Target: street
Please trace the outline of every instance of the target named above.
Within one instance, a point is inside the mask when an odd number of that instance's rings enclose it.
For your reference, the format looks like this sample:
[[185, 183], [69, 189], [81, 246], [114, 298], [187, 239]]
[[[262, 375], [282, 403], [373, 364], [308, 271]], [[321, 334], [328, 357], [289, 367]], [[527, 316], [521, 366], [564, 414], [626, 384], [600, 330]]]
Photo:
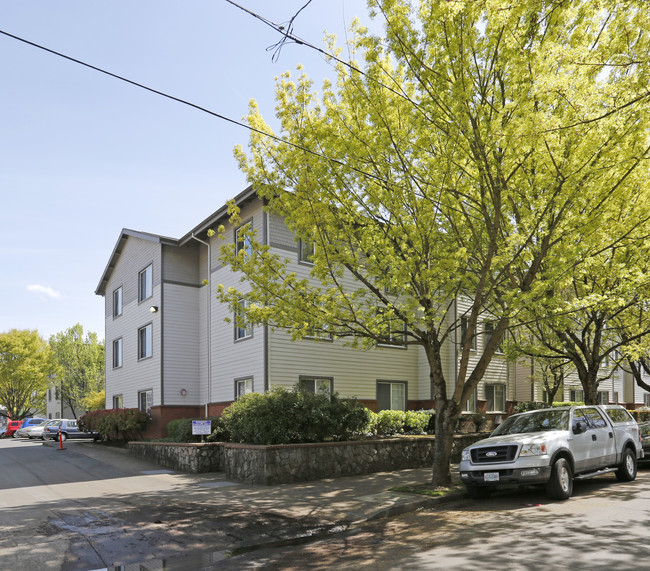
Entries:
[[[334, 512], [318, 508], [313, 498], [325, 498], [326, 504], [347, 503], [343, 479], [274, 487], [248, 486], [226, 481], [222, 474], [175, 474], [116, 449], [68, 441], [63, 450], [34, 441], [2, 439], [0, 443], [0, 569], [45, 569], [75, 571], [112, 568], [118, 564], [144, 570], [164, 568], [169, 569], [441, 569], [605, 569], [628, 570], [645, 568], [650, 550], [650, 468], [641, 466], [636, 482], [618, 483], [612, 474], [575, 483], [574, 496], [566, 502], [550, 502], [540, 490], [498, 493], [488, 500], [477, 501], [464, 498], [397, 517], [381, 519], [351, 526], [332, 526], [328, 539], [294, 545], [285, 538], [304, 537], [335, 522]], [[304, 505], [291, 504], [292, 498], [305, 498]]]

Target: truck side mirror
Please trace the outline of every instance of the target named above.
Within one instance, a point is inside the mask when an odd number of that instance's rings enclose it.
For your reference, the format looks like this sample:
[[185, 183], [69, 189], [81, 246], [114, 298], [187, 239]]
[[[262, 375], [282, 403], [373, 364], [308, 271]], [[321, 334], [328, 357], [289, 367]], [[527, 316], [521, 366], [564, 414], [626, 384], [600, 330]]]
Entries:
[[573, 429], [573, 433], [576, 434], [581, 434], [586, 432], [587, 428], [585, 424], [581, 421], [577, 421], [574, 425]]

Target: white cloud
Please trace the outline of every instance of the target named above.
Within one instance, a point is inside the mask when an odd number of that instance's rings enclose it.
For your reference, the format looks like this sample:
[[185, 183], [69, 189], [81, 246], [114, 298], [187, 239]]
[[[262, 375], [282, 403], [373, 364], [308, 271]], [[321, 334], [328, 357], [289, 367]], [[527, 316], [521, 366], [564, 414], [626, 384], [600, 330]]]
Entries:
[[44, 299], [44, 297], [48, 297], [53, 299], [57, 299], [61, 297], [61, 293], [48, 286], [33, 284], [27, 286], [27, 290], [35, 293], [42, 294], [40, 299]]

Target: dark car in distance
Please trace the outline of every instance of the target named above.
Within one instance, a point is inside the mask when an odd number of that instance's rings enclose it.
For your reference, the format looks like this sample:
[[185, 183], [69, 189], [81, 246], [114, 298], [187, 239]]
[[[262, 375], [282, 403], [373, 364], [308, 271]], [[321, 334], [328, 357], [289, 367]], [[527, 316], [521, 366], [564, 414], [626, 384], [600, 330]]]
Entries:
[[64, 441], [69, 438], [71, 439], [82, 438], [93, 438], [97, 435], [93, 432], [89, 432], [81, 431], [78, 427], [77, 420], [71, 419], [63, 419], [51, 424], [49, 424], [44, 427], [43, 434], [43, 439], [47, 439], [58, 440], [60, 431], [62, 441]]

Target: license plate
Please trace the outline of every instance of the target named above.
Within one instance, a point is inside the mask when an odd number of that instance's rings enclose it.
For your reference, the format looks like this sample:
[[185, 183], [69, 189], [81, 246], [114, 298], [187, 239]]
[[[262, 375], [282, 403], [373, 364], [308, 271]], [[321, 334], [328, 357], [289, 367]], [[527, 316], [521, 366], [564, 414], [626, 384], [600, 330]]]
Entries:
[[487, 482], [498, 482], [499, 480], [499, 473], [497, 472], [488, 472], [484, 473], [484, 481]]

